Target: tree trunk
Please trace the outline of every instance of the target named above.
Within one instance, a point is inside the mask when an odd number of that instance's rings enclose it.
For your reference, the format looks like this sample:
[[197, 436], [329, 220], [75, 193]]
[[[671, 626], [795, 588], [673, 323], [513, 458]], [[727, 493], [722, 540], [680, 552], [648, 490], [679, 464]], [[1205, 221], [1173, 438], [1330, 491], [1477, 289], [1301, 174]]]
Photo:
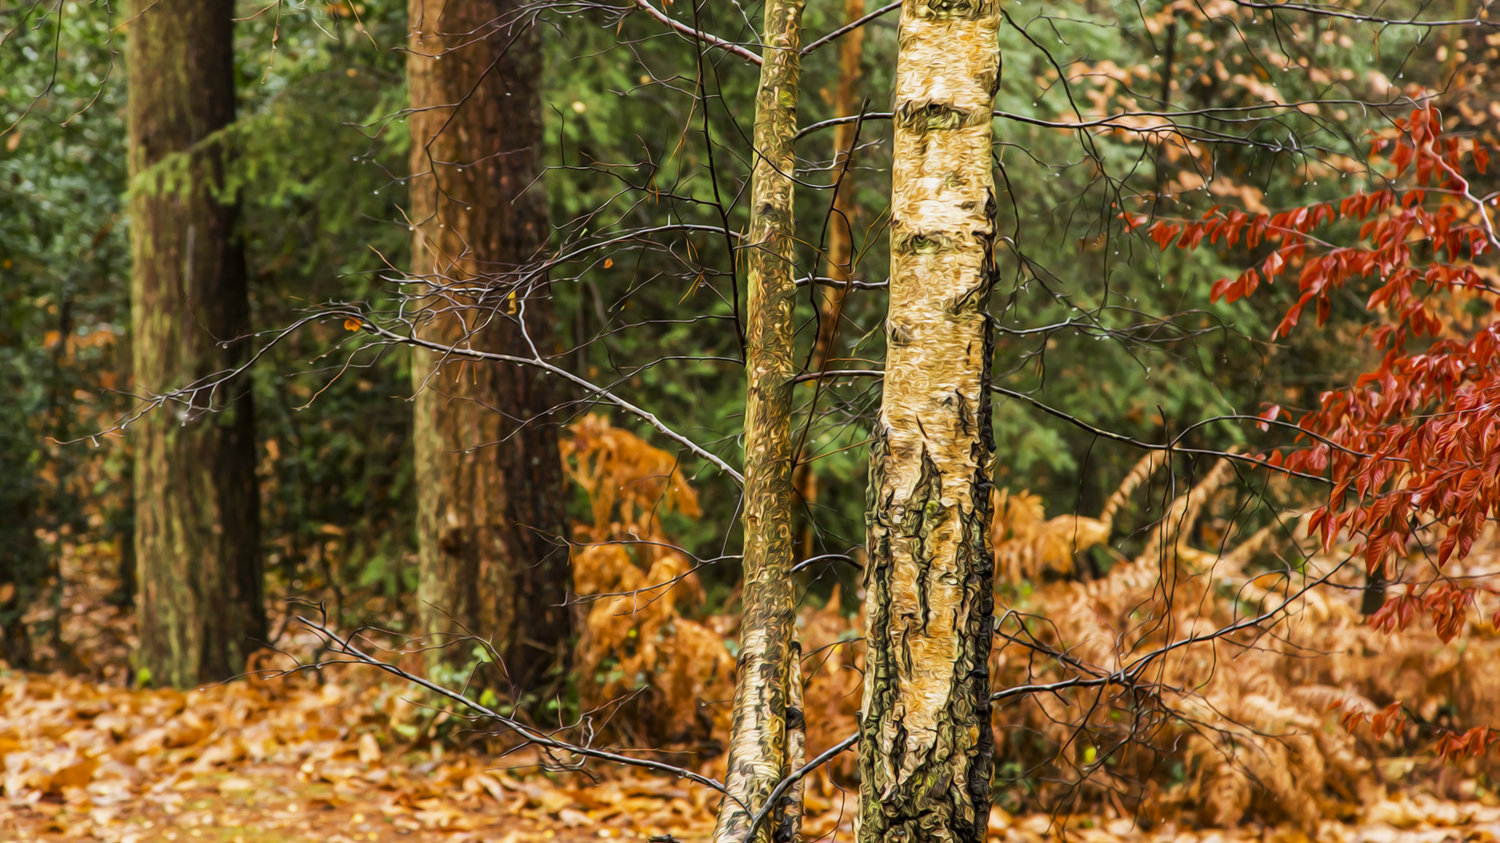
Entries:
[[[800, 666], [796, 661], [791, 519], [793, 445], [791, 439], [791, 406], [794, 375], [793, 318], [796, 290], [793, 274], [793, 173], [800, 57], [801, 0], [767, 0], [764, 11], [763, 62], [757, 95], [753, 141], [756, 158], [751, 177], [751, 217], [744, 255], [747, 266], [747, 392], [745, 418], [744, 549], [743, 616], [726, 784], [728, 795], [721, 806], [714, 839], [718, 843], [745, 842], [753, 817], [765, 807], [770, 793], [786, 774], [800, 744], [789, 735], [789, 725], [802, 722], [791, 685], [801, 682]], [[800, 810], [787, 810], [784, 802], [753, 830], [755, 841], [792, 841], [800, 837]]]
[[[811, 371], [822, 371], [836, 342], [843, 305], [853, 273], [853, 225], [859, 209], [849, 167], [859, 125], [853, 122], [840, 124], [834, 130], [834, 156], [833, 176], [837, 186], [832, 205], [827, 252], [827, 273], [834, 286], [815, 286], [818, 309], [818, 328], [810, 364]], [[864, 27], [858, 27], [842, 37], [840, 44], [840, 74], [834, 102], [834, 116], [852, 115], [856, 107], [861, 73], [860, 65], [863, 51]], [[845, 0], [845, 22], [852, 23], [865, 15], [865, 0]]]
[[986, 835], [993, 747], [986, 662], [992, 640], [993, 560], [988, 544], [990, 463], [993, 448], [988, 392], [991, 337], [986, 309], [994, 278], [994, 185], [991, 167], [992, 105], [999, 72], [997, 0], [908, 0], [902, 11], [895, 90], [890, 293], [883, 403], [872, 446], [866, 586], [866, 666], [860, 730], [858, 841], [983, 841]]
[[[540, 182], [543, 142], [540, 44], [519, 0], [410, 0], [411, 202], [414, 293], [423, 309], [420, 337], [446, 345], [528, 357], [551, 354], [554, 343], [546, 277], [527, 268], [546, 257], [548, 218], [545, 192]], [[421, 614], [424, 628], [476, 635], [492, 644], [502, 663], [495, 672], [475, 678], [488, 687], [535, 691], [565, 673], [571, 618], [562, 468], [555, 423], [544, 417], [553, 406], [550, 385], [533, 369], [418, 351], [413, 360]], [[474, 644], [460, 642], [434, 652], [434, 662], [460, 668], [473, 665]]]
[[[833, 286], [814, 285], [814, 298], [818, 312], [817, 331], [809, 363], [809, 371], [821, 373], [825, 370], [837, 339], [845, 301], [853, 274], [853, 227], [859, 211], [850, 166], [858, 125], [844, 122], [835, 127], [833, 173], [835, 190], [829, 223], [826, 269]], [[800, 510], [806, 514], [800, 527], [799, 552], [805, 558], [813, 555], [815, 539], [815, 513], [818, 495], [818, 475], [811, 459], [811, 449], [804, 443], [798, 456], [793, 482]], [[840, 42], [840, 73], [832, 110], [836, 117], [853, 113], [861, 76], [861, 60], [863, 52], [864, 26], [845, 34]], [[845, 0], [845, 22], [852, 23], [865, 15], [865, 0]], [[815, 396], [823, 387], [822, 379], [813, 382]]]
[[36, 464], [31, 432], [23, 426], [0, 432], [0, 475], [9, 478], [8, 488], [0, 491], [0, 658], [10, 669], [23, 670], [33, 669], [30, 632], [24, 618], [32, 603], [45, 586], [47, 567], [36, 538], [37, 522], [35, 511], [40, 491], [36, 478]]
[[[236, 118], [232, 42], [233, 0], [130, 0], [122, 19], [128, 22], [127, 76], [132, 267], [131, 297], [133, 373], [138, 392], [175, 390], [240, 365], [247, 357], [248, 310], [245, 262], [236, 227], [238, 208], [223, 186], [229, 146], [225, 130]], [[250, 380], [239, 377], [211, 390], [193, 391], [136, 421], [134, 481], [141, 680], [181, 687], [228, 678], [244, 670], [247, 654], [265, 640], [266, 627], [259, 545], [259, 494], [255, 475], [256, 449]]]

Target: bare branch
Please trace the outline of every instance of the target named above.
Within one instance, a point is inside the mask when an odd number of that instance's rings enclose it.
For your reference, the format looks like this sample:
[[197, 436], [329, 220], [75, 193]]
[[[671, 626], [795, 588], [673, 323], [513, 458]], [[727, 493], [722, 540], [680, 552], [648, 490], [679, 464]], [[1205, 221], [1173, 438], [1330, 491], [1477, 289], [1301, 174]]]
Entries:
[[809, 43], [800, 50], [801, 55], [806, 56], [819, 48], [888, 13], [900, 8], [902, 0], [896, 0]]
[[[510, 717], [506, 717], [462, 693], [457, 692], [370, 655], [352, 643], [353, 636], [346, 640], [322, 623], [300, 616], [297, 621], [323, 638], [331, 653], [351, 659], [356, 663], [374, 667], [465, 707], [503, 726], [529, 743], [550, 751], [571, 753], [580, 756], [623, 766], [637, 767], [686, 779], [728, 795], [723, 783], [684, 768], [649, 759], [644, 759], [566, 741], [538, 731]], [[561, 769], [578, 769], [575, 765], [561, 764]], [[316, 664], [302, 667], [321, 667]]]
[[762, 58], [745, 47], [692, 27], [672, 18], [650, 4], [649, 0], [635, 0], [636, 6], [655, 19], [673, 29], [712, 47], [724, 50], [757, 66], [762, 64]]

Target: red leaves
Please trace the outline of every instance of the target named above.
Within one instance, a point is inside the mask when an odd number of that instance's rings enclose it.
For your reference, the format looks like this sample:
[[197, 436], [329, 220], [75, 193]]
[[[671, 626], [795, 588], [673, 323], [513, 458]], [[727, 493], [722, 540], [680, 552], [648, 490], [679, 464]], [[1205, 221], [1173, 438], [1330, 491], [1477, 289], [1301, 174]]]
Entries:
[[[1240, 243], [1255, 259], [1239, 276], [1215, 281], [1211, 299], [1234, 302], [1295, 271], [1298, 292], [1272, 335], [1286, 335], [1312, 307], [1320, 327], [1331, 317], [1333, 298], [1348, 286], [1373, 282], [1363, 298], [1372, 323], [1361, 336], [1383, 355], [1380, 365], [1347, 387], [1322, 393], [1318, 407], [1298, 420], [1303, 448], [1274, 456], [1287, 470], [1328, 474], [1333, 485], [1326, 509], [1314, 514], [1310, 527], [1330, 550], [1338, 537], [1365, 537], [1355, 548], [1373, 572], [1406, 555], [1414, 521], [1437, 525], [1441, 537], [1435, 562], [1437, 575], [1421, 597], [1395, 597], [1370, 621], [1379, 628], [1400, 631], [1421, 615], [1429, 618], [1445, 641], [1459, 632], [1474, 594], [1443, 581], [1441, 568], [1469, 553], [1485, 519], [1500, 512], [1500, 323], [1482, 324], [1462, 335], [1449, 328], [1455, 306], [1445, 298], [1457, 290], [1480, 298], [1494, 313], [1500, 306], [1478, 259], [1494, 253], [1492, 240], [1467, 192], [1465, 152], [1472, 170], [1485, 173], [1492, 152], [1471, 139], [1445, 137], [1437, 110], [1421, 106], [1393, 121], [1394, 131], [1373, 141], [1372, 153], [1391, 164], [1386, 187], [1264, 215], [1215, 206], [1197, 220], [1155, 220], [1148, 231], [1159, 247], [1235, 249]], [[1359, 233], [1352, 244], [1335, 242], [1355, 222]], [[1133, 217], [1126, 227], [1147, 226], [1146, 217]], [[1421, 338], [1431, 338], [1426, 349], [1408, 347]], [[1275, 407], [1262, 418], [1277, 418]]]
[[1157, 243], [1163, 252], [1170, 246], [1173, 239], [1181, 229], [1180, 225], [1163, 221], [1159, 221], [1152, 226], [1149, 236]]
[[1406, 718], [1399, 702], [1393, 702], [1383, 710], [1371, 717], [1370, 722], [1371, 733], [1378, 740], [1384, 738], [1387, 733], [1397, 730], [1403, 723]]
[[1430, 591], [1423, 601], [1424, 605], [1430, 616], [1436, 633], [1443, 642], [1447, 643], [1454, 639], [1461, 630], [1467, 618], [1467, 613], [1474, 603], [1475, 590], [1470, 587], [1459, 587], [1449, 583], [1441, 583]]
[[1500, 732], [1488, 726], [1478, 726], [1461, 733], [1446, 733], [1438, 739], [1435, 748], [1440, 758], [1446, 761], [1454, 761], [1466, 755], [1477, 758], [1486, 754], [1491, 746], [1500, 742]]
[[1427, 614], [1437, 635], [1445, 643], [1452, 641], [1462, 629], [1467, 620], [1468, 610], [1474, 606], [1476, 589], [1447, 582], [1439, 582], [1430, 588], [1425, 595], [1415, 596], [1408, 587], [1407, 593], [1390, 598], [1369, 620], [1371, 626], [1385, 633], [1399, 632], [1407, 629], [1420, 612]]
[[[1267, 422], [1276, 420], [1283, 414], [1283, 409], [1280, 405], [1272, 404], [1259, 414], [1259, 418], [1266, 420]], [[1258, 425], [1261, 430], [1265, 431], [1269, 429], [1270, 425], [1263, 422]]]
[[[1341, 715], [1341, 724], [1345, 730], [1352, 733], [1361, 725], [1368, 724], [1374, 739], [1381, 740], [1389, 733], [1395, 733], [1405, 723], [1405, 715], [1401, 703], [1397, 700], [1381, 711], [1373, 714], [1358, 708], [1350, 708]], [[1334, 710], [1342, 706], [1342, 703], [1335, 703], [1329, 710]]]
[[1389, 598], [1369, 620], [1371, 626], [1385, 633], [1390, 633], [1405, 630], [1416, 616], [1419, 606], [1419, 601], [1409, 593]]
[[[1487, 754], [1491, 747], [1500, 744], [1500, 731], [1488, 726], [1477, 726], [1462, 732], [1443, 729], [1431, 747], [1443, 762], [1454, 762], [1465, 757], [1479, 758]], [[1367, 725], [1374, 740], [1383, 740], [1387, 735], [1398, 736], [1409, 724], [1402, 702], [1398, 700], [1389, 704], [1381, 711], [1373, 713], [1357, 708], [1350, 708], [1344, 711], [1340, 718], [1342, 727], [1349, 733], [1353, 733], [1361, 726]], [[1335, 703], [1329, 710], [1335, 710], [1342, 707], [1343, 703]]]

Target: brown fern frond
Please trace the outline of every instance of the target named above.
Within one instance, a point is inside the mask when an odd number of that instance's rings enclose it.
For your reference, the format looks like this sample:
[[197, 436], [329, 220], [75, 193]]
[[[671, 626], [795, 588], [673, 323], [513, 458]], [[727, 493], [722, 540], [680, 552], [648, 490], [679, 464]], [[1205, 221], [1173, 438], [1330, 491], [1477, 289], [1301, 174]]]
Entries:
[[1221, 459], [1192, 487], [1172, 500], [1163, 516], [1156, 525], [1146, 547], [1176, 547], [1196, 523], [1201, 515], [1204, 506], [1216, 491], [1235, 475], [1230, 461]]
[[1111, 526], [1114, 519], [1121, 509], [1129, 503], [1131, 497], [1139, 486], [1146, 482], [1159, 468], [1167, 463], [1169, 458], [1166, 451], [1151, 450], [1139, 459], [1108, 499], [1097, 520]]

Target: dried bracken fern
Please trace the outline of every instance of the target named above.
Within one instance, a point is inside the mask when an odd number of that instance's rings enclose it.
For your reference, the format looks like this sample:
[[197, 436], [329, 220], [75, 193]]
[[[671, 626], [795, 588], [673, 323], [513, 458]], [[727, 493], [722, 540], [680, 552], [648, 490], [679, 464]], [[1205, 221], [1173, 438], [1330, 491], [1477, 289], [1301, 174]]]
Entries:
[[[1181, 782], [1154, 795], [1147, 814], [1163, 815], [1191, 807], [1200, 821], [1230, 825], [1249, 816], [1313, 828], [1320, 819], [1373, 799], [1383, 785], [1371, 757], [1412, 751], [1392, 737], [1349, 732], [1339, 726], [1343, 711], [1370, 713], [1395, 700], [1405, 700], [1423, 723], [1433, 725], [1444, 713], [1466, 724], [1496, 722], [1500, 683], [1479, 666], [1496, 657], [1495, 629], [1471, 619], [1465, 647], [1446, 647], [1433, 632], [1412, 630], [1394, 639], [1372, 629], [1358, 611], [1363, 572], [1337, 559], [1305, 556], [1289, 539], [1303, 530], [1302, 517], [1286, 514], [1247, 536], [1206, 550], [1188, 541], [1207, 507], [1235, 475], [1228, 461], [1219, 461], [1201, 480], [1166, 506], [1139, 554], [1093, 582], [1039, 583], [1016, 599], [993, 664], [997, 687], [1111, 677], [1111, 684], [1030, 697], [997, 712], [996, 726], [1015, 763], [1014, 779], [1027, 783], [1043, 806], [1065, 797], [1114, 804], [1144, 791], [1143, 778], [1174, 769]], [[1292, 555], [1267, 567], [1278, 547]], [[1123, 506], [1112, 506], [1105, 512], [1112, 520]]]
[[997, 582], [1012, 585], [1040, 581], [1047, 572], [1064, 575], [1074, 574], [1074, 560], [1078, 555], [1105, 544], [1111, 535], [1114, 518], [1129, 502], [1133, 493], [1166, 463], [1165, 452], [1149, 451], [1132, 469], [1109, 499], [1098, 518], [1069, 514], [1046, 519], [1040, 497], [1030, 492], [999, 489], [994, 494], [991, 536], [995, 556]]
[[[1195, 529], [1237, 476], [1229, 461], [1220, 462], [1158, 510], [1139, 552], [1094, 581], [1057, 580], [1071, 570], [1073, 554], [1105, 543], [1124, 512], [1148, 508], [1130, 497], [1167, 464], [1163, 457], [1143, 459], [1097, 519], [1070, 515], [1048, 519], [1035, 496], [1000, 491], [996, 509], [997, 566], [1009, 583], [1000, 602], [1009, 607], [991, 668], [997, 690], [1073, 680], [1097, 684], [1009, 698], [994, 711], [1000, 798], [1014, 808], [1132, 810], [1146, 822], [1171, 818], [1227, 826], [1249, 819], [1294, 822], [1311, 831], [1319, 821], [1377, 802], [1384, 787], [1378, 758], [1414, 752], [1414, 737], [1348, 732], [1340, 723], [1346, 711], [1372, 713], [1400, 698], [1426, 724], [1448, 715], [1467, 724], [1500, 722], [1500, 675], [1480, 667], [1498, 657], [1496, 631], [1480, 619], [1470, 620], [1466, 647], [1445, 646], [1433, 633], [1414, 630], [1392, 639], [1370, 628], [1359, 611], [1361, 573], [1337, 559], [1305, 556], [1293, 539], [1306, 531], [1303, 515], [1281, 514], [1247, 535], [1232, 525]], [[836, 604], [802, 613], [807, 644], [809, 744], [813, 752], [849, 734], [858, 705], [860, 649], [852, 645]], [[812, 781], [809, 797], [832, 796], [853, 771], [838, 763]], [[1212, 549], [1193, 546], [1194, 534], [1216, 535]]]
[[734, 664], [720, 633], [691, 617], [701, 612], [702, 594], [691, 560], [668, 539], [661, 520], [673, 512], [693, 518], [700, 514], [696, 495], [677, 470], [674, 458], [626, 430], [610, 426], [601, 416], [589, 415], [571, 427], [561, 446], [568, 474], [589, 496], [594, 522], [576, 526], [578, 540], [573, 557], [575, 589], [587, 611], [577, 655], [580, 701], [586, 710], [596, 711], [605, 730], [653, 744], [705, 740], [724, 726], [722, 711], [703, 707], [703, 701], [727, 699], [732, 691]]
[[[1299, 823], [1311, 833], [1319, 821], [1377, 802], [1384, 787], [1382, 757], [1404, 770], [1436, 761], [1419, 754], [1441, 729], [1500, 722], [1500, 636], [1483, 613], [1472, 613], [1462, 644], [1445, 645], [1432, 631], [1413, 628], [1394, 638], [1371, 628], [1359, 609], [1364, 569], [1298, 548], [1306, 516], [1281, 512], [1256, 530], [1243, 530], [1215, 513], [1238, 511], [1234, 467], [1225, 459], [1165, 501], [1167, 455], [1156, 451], [1137, 464], [1097, 516], [1047, 516], [1038, 498], [1025, 492], [998, 491], [992, 533], [996, 541], [1001, 630], [991, 669], [996, 690], [1070, 681], [1092, 684], [1006, 698], [996, 706], [998, 795], [1009, 808], [1128, 810], [1147, 822], [1177, 818], [1224, 826], [1252, 819]], [[669, 547], [633, 542], [661, 540], [660, 518], [669, 511], [695, 512], [696, 501], [668, 455], [592, 417], [564, 445], [571, 471], [595, 503], [595, 523], [579, 527], [578, 591], [593, 596], [580, 661], [603, 679], [583, 694], [588, 705], [603, 706], [634, 693], [650, 705], [631, 704], [632, 737], [659, 739], [690, 723], [696, 740], [713, 724], [724, 735], [724, 705], [709, 719], [697, 700], [727, 700], [734, 667], [719, 630], [691, 619], [702, 612], [687, 557]], [[827, 604], [800, 612], [809, 757], [854, 732], [864, 659], [857, 624], [836, 593]], [[834, 806], [854, 781], [853, 754], [846, 753], [805, 782], [809, 817]], [[1399, 699], [1408, 713], [1409, 727], [1380, 737], [1341, 726], [1346, 714], [1372, 716]], [[1078, 580], [1073, 559], [1101, 547], [1118, 560], [1099, 579]], [[1459, 796], [1464, 778], [1489, 767], [1481, 758], [1435, 778], [1440, 795]], [[1488, 575], [1477, 552], [1456, 576]], [[1500, 548], [1492, 535], [1480, 544]]]

